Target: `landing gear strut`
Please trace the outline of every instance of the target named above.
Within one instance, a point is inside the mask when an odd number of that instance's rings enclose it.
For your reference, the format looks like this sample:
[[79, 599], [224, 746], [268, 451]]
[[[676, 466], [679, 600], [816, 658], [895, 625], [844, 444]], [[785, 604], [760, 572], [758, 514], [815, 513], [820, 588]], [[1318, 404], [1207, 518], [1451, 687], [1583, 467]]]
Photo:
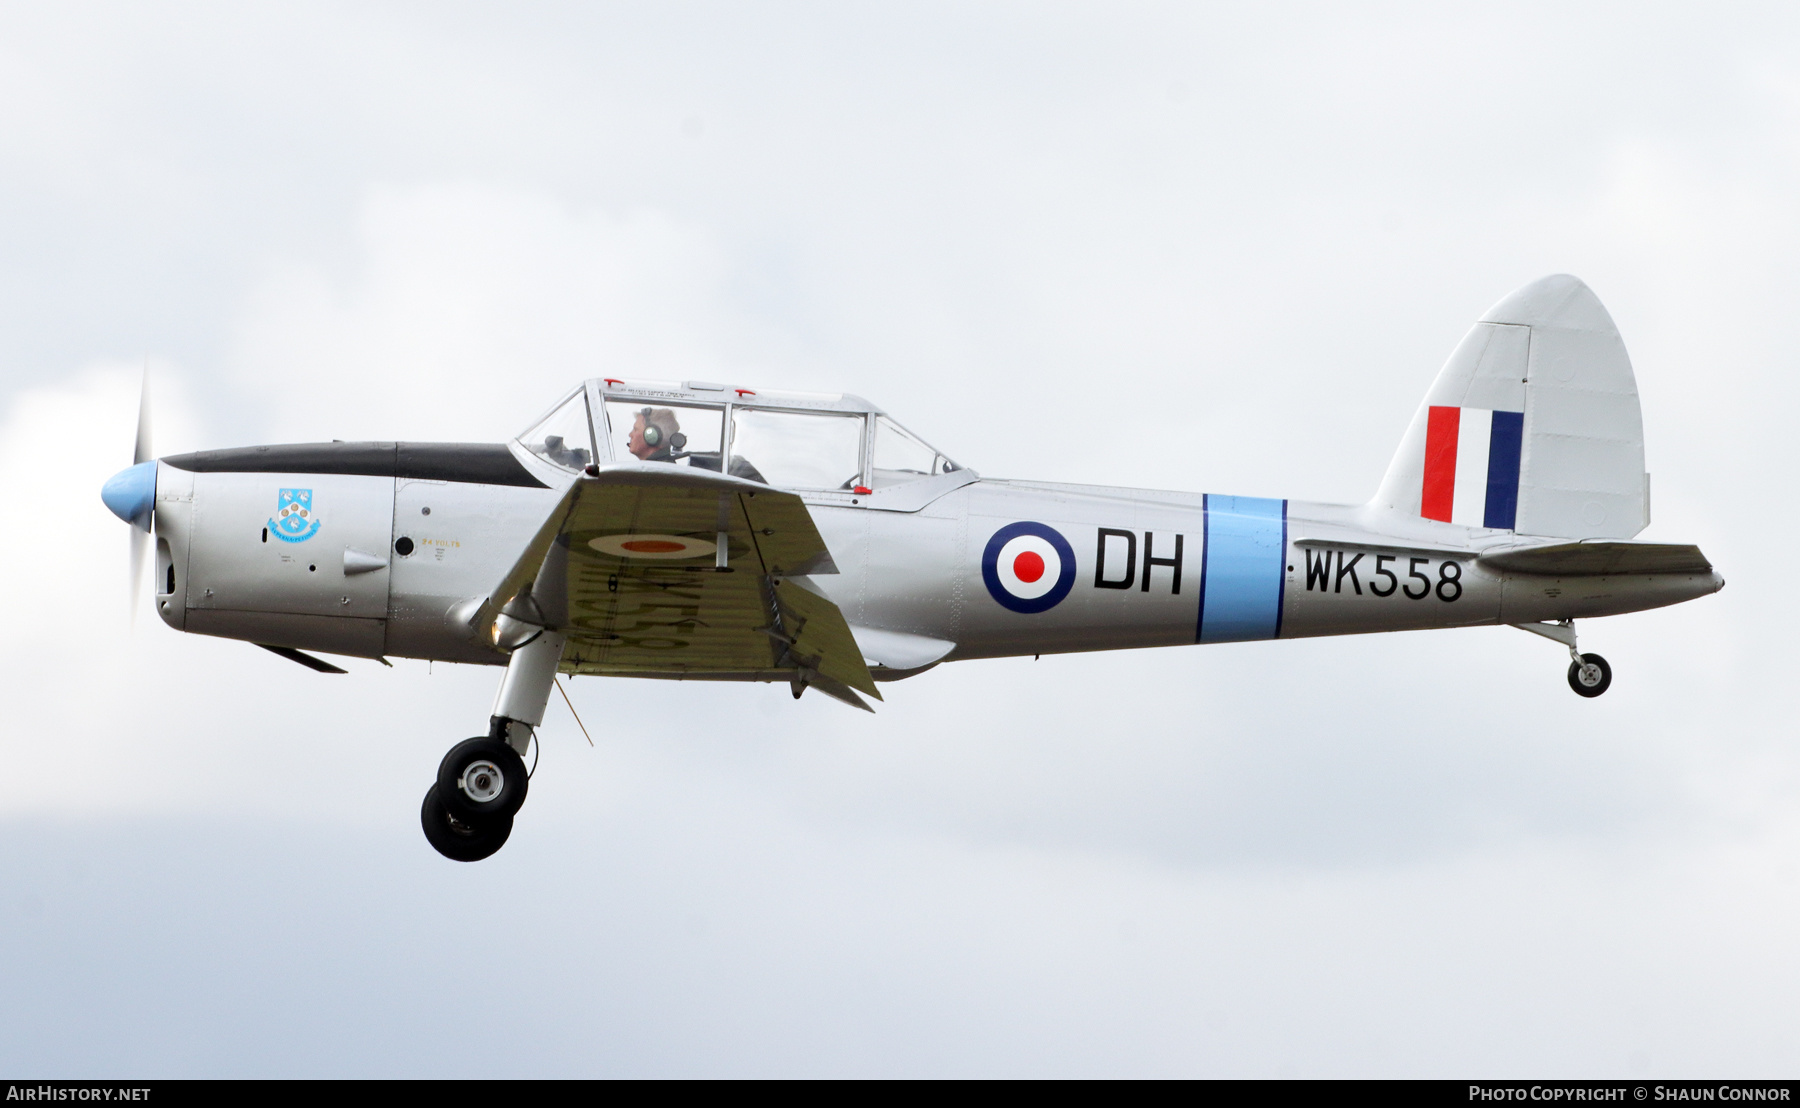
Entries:
[[1514, 626], [1561, 643], [1567, 647], [1571, 658], [1567, 676], [1571, 689], [1579, 695], [1588, 698], [1599, 697], [1611, 686], [1612, 670], [1606, 660], [1598, 654], [1579, 653], [1573, 620], [1563, 620], [1556, 623], [1521, 623]]
[[541, 724], [565, 640], [563, 635], [545, 631], [513, 651], [492, 710], [489, 735], [466, 739], [446, 753], [420, 813], [425, 838], [441, 855], [456, 861], [477, 861], [496, 853], [510, 835], [514, 817], [526, 799], [530, 779], [523, 758], [537, 726]]

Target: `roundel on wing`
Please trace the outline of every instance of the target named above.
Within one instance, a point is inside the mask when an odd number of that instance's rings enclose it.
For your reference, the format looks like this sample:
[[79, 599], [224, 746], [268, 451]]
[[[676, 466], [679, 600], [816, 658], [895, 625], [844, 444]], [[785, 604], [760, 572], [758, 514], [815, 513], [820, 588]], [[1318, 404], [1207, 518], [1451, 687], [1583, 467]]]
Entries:
[[1045, 612], [1059, 603], [1072, 591], [1076, 570], [1074, 553], [1066, 539], [1054, 529], [1041, 523], [1019, 522], [1001, 528], [989, 539], [982, 560], [983, 581], [996, 603], [1012, 611], [1027, 614]]
[[684, 559], [714, 555], [717, 549], [715, 542], [695, 537], [661, 534], [628, 533], [603, 535], [590, 539], [587, 544], [595, 550], [620, 558], [647, 559]]

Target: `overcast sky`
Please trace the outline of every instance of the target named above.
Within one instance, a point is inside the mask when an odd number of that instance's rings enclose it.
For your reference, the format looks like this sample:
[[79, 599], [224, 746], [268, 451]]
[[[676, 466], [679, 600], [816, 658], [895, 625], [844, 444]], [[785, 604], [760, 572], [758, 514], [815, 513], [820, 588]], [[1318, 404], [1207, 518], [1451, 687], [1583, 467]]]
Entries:
[[[1793, 727], [1795, 299], [1800, 268], [1800, 17], [1781, 5], [660, 4], [621, 5], [7, 5], [0, 9], [0, 567], [8, 609], [0, 793], [0, 1071], [23, 1076], [1129, 1075], [1300, 1076], [1794, 1075], [1800, 1056], [1800, 756]], [[785, 688], [581, 679], [572, 688], [596, 745], [553, 703], [531, 798], [505, 851], [478, 866], [443, 861], [422, 840], [417, 806], [446, 747], [484, 728], [497, 670], [353, 661], [331, 679], [243, 645], [126, 621], [126, 529], [99, 504], [100, 483], [129, 462], [140, 366], [154, 370], [159, 451], [332, 438], [504, 440], [583, 376], [690, 378], [861, 394], [982, 474], [1354, 502], [1368, 498], [1427, 384], [1474, 318], [1517, 285], [1555, 271], [1586, 279], [1623, 331], [1642, 391], [1655, 520], [1644, 539], [1699, 543], [1730, 583], [1717, 597], [1580, 628], [1617, 676], [1597, 702], [1570, 693], [1558, 646], [1506, 628], [952, 664], [895, 686], [874, 718]]]

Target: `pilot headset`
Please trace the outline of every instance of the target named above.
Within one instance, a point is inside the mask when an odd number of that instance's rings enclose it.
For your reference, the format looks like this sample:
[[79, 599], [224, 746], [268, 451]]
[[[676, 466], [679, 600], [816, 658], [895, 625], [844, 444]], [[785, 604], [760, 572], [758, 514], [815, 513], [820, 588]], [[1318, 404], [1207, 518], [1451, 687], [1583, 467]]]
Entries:
[[[642, 437], [646, 445], [654, 449], [660, 448], [665, 440], [664, 432], [652, 419], [653, 408], [646, 406], [639, 412], [645, 424]], [[686, 444], [686, 436], [679, 431], [667, 437], [672, 450], [682, 450]]]

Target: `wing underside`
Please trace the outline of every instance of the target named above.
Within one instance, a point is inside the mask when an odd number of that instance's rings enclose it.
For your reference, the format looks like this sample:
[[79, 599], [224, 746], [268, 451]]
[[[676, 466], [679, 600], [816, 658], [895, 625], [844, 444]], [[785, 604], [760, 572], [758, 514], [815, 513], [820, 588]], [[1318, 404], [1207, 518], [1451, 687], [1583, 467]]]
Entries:
[[866, 709], [856, 691], [881, 699], [860, 650], [836, 604], [806, 586], [806, 575], [837, 571], [804, 503], [795, 495], [726, 476], [686, 469], [633, 466], [602, 470], [575, 483], [475, 620], [496, 635], [510, 620], [563, 632], [568, 637], [561, 668], [566, 673], [719, 680], [785, 681], [811, 687]]

